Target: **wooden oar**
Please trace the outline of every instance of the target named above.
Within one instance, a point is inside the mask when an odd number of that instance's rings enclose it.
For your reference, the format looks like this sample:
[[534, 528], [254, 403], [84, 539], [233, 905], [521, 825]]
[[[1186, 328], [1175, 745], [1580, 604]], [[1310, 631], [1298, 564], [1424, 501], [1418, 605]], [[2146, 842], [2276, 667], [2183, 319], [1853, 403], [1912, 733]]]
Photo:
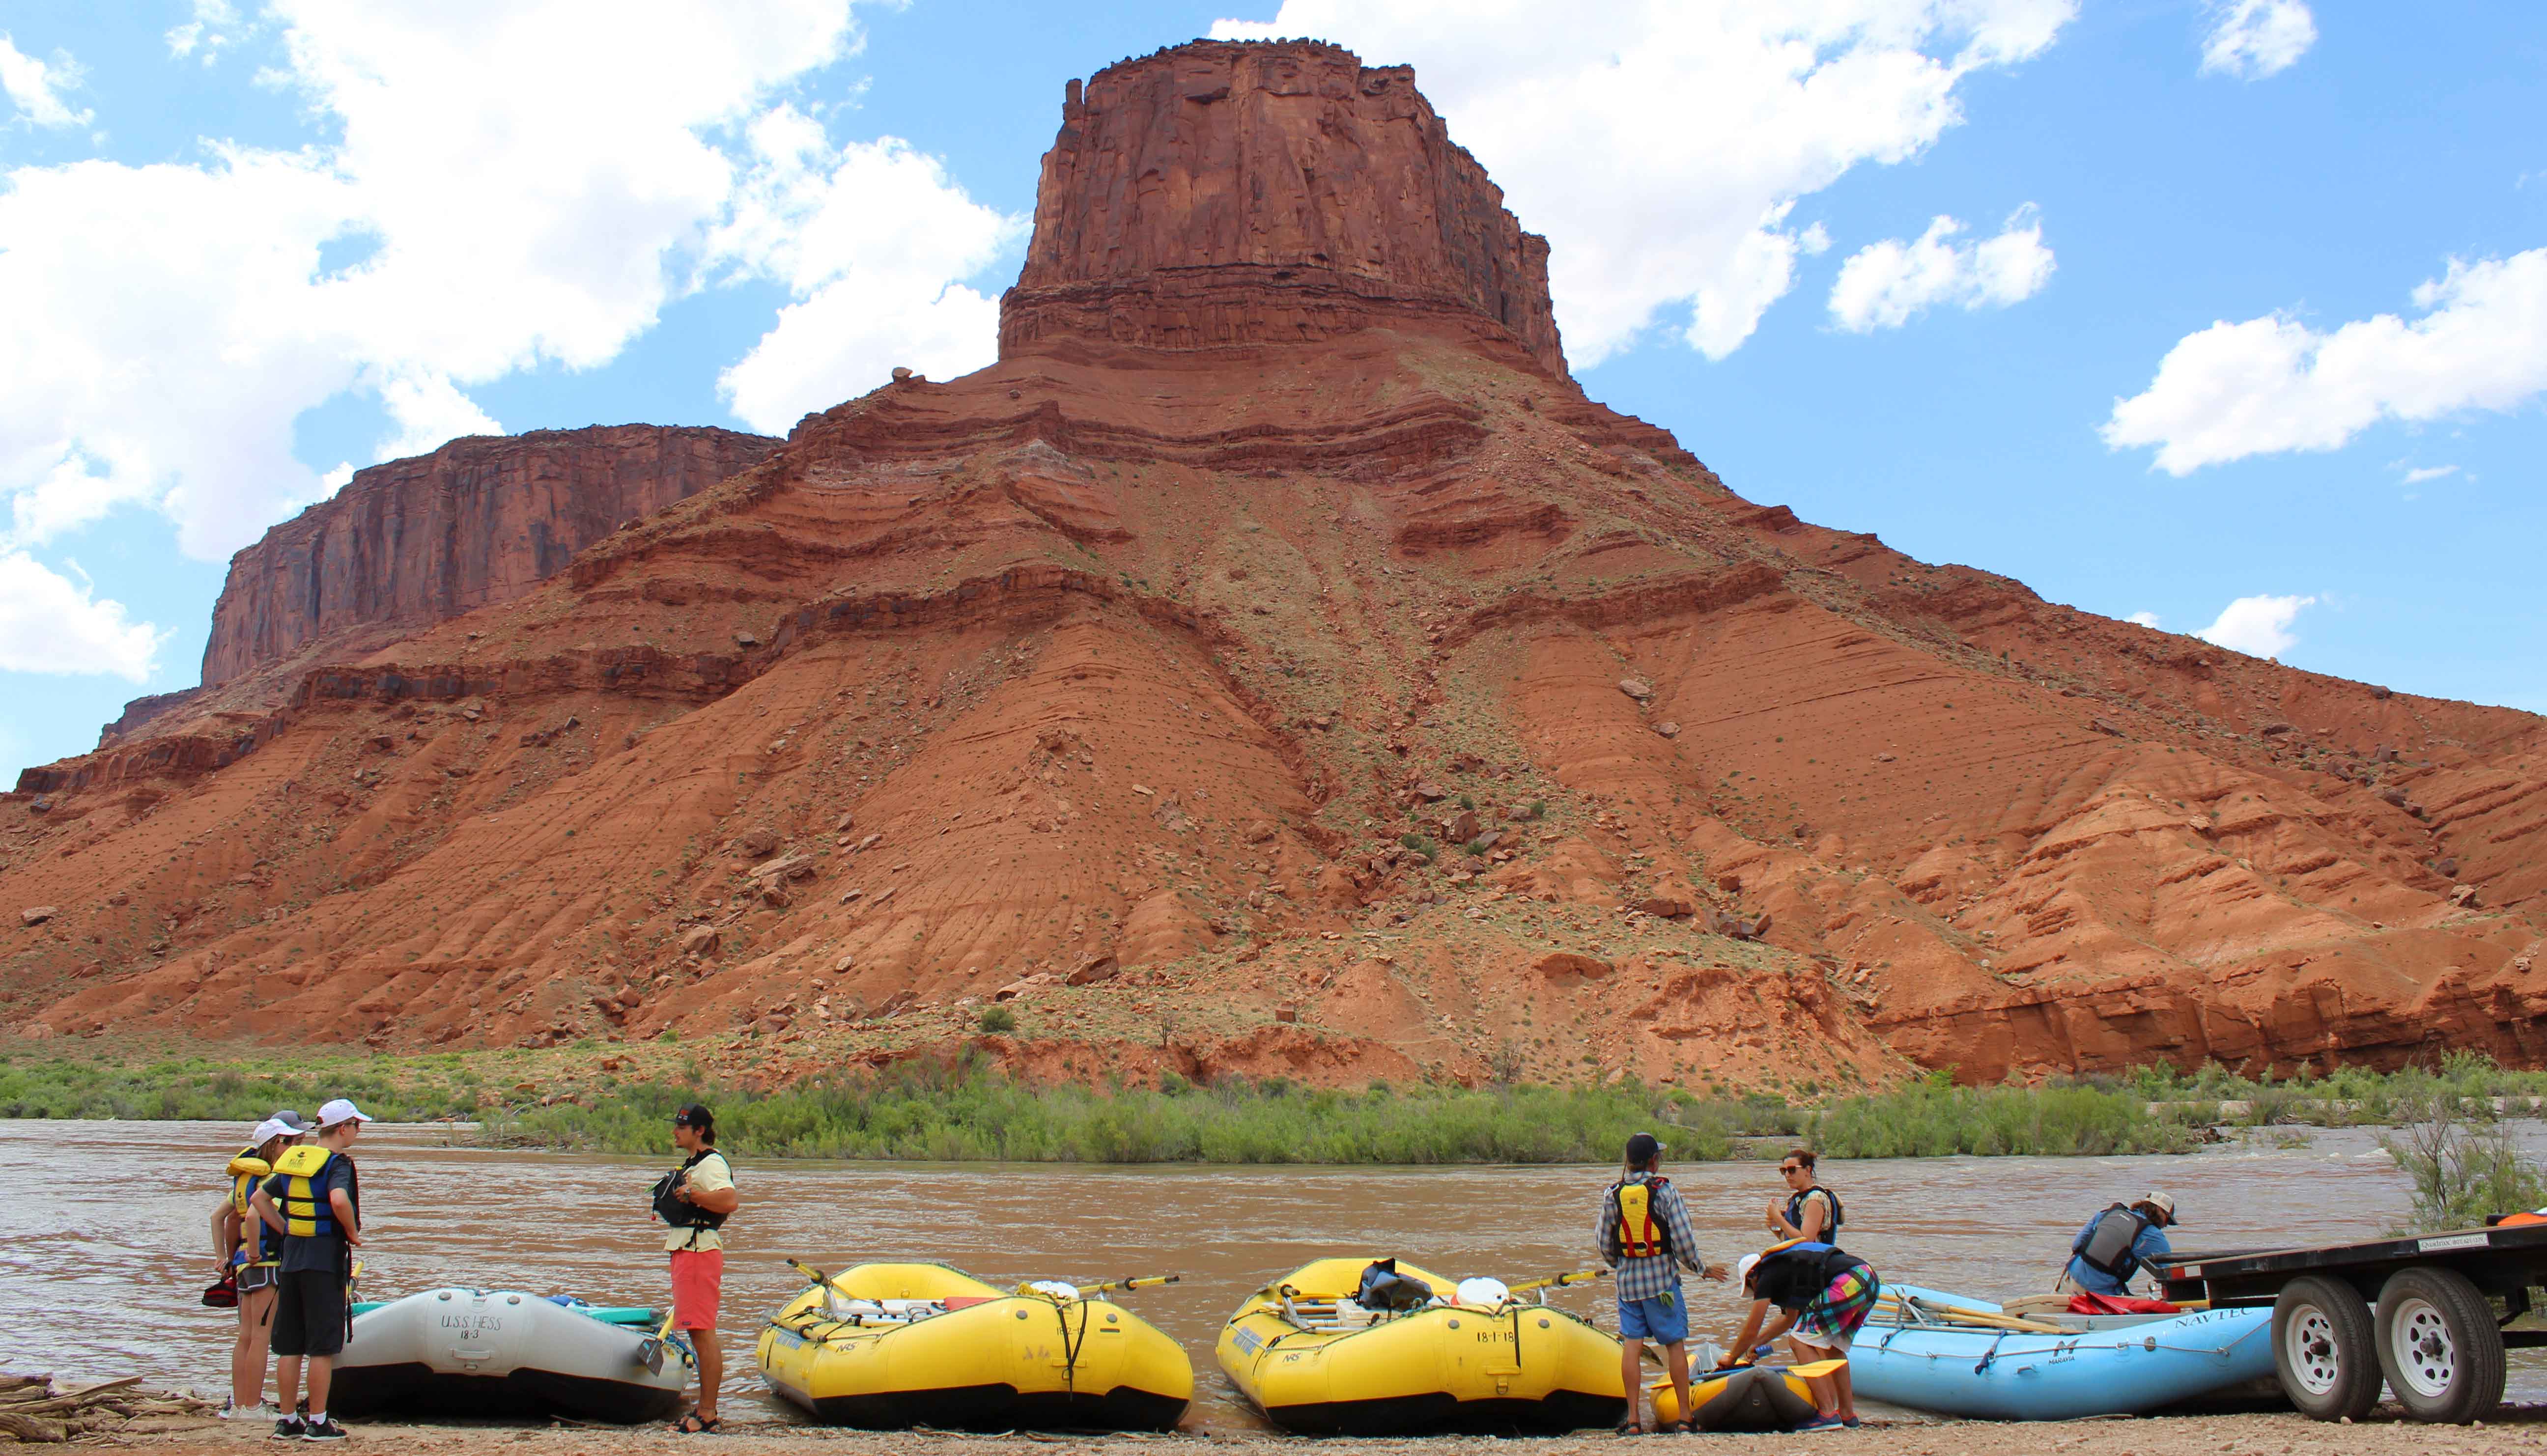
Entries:
[[1897, 1314], [1923, 1316], [1943, 1324], [1976, 1326], [2019, 1332], [2058, 1333], [2068, 1332], [2061, 1326], [1954, 1305], [1935, 1304], [1913, 1297], [1880, 1294], [1877, 1302], [1879, 1307], [1890, 1309]]

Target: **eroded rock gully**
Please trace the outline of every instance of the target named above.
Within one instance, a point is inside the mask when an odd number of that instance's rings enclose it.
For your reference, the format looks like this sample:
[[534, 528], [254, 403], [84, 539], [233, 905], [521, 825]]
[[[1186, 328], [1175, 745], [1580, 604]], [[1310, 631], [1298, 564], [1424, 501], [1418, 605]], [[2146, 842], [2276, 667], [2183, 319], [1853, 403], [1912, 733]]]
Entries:
[[[726, 1070], [767, 1077], [972, 1047], [1033, 1075], [1514, 1076], [1836, 1085], [1945, 1065], [1974, 1079], [2171, 1061], [2401, 1063], [2447, 1045], [2534, 1065], [2547, 1055], [2539, 913], [2547, 888], [2547, 741], [2540, 719], [2329, 679], [2043, 602], [2012, 580], [1936, 566], [1739, 497], [1665, 433], [1582, 397], [1546, 319], [1544, 258], [1399, 70], [1321, 45], [1207, 43], [1109, 67], [1069, 99], [996, 366], [944, 384], [905, 379], [807, 419], [784, 445], [667, 431], [649, 498], [618, 468], [507, 476], [461, 515], [547, 523], [581, 550], [390, 549], [419, 497], [278, 527], [217, 642], [232, 681], [140, 706], [101, 751], [27, 772], [0, 810], [0, 1018], [30, 1037], [143, 1030], [418, 1048], [740, 1032], [708, 1046]], [[293, 561], [408, 562], [354, 584], [359, 620], [294, 616]], [[443, 479], [467, 441], [377, 479]], [[977, 1030], [992, 1003], [1016, 1016], [1012, 1035]]]

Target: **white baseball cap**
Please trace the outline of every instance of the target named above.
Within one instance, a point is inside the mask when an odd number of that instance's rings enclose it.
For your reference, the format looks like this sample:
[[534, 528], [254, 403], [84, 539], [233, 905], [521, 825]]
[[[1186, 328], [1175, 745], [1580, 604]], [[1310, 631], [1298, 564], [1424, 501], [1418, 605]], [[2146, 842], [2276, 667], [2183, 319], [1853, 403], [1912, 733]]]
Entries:
[[259, 1147], [276, 1138], [301, 1136], [301, 1131], [285, 1123], [280, 1118], [269, 1118], [256, 1126], [251, 1135], [251, 1143]]
[[1746, 1286], [1751, 1273], [1760, 1260], [1761, 1255], [1757, 1253], [1744, 1254], [1737, 1262], [1735, 1277], [1736, 1286]]
[[338, 1098], [327, 1102], [319, 1109], [318, 1126], [323, 1132], [347, 1121], [368, 1122], [374, 1119], [359, 1110], [350, 1099]]

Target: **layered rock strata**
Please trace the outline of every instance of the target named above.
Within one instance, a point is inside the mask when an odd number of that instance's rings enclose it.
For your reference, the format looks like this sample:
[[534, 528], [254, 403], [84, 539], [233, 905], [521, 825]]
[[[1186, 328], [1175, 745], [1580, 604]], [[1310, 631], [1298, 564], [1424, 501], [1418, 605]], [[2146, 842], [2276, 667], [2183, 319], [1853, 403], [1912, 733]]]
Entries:
[[[395, 1049], [681, 1038], [720, 1074], [772, 1079], [966, 1051], [1035, 1075], [1616, 1078], [1822, 1091], [1943, 1067], [1978, 1082], [2149, 1062], [2403, 1066], [2457, 1049], [2547, 1065], [2547, 720], [2321, 676], [2046, 602], [2009, 579], [1926, 562], [1738, 495], [1664, 432], [1589, 401], [1476, 279], [1532, 277], [1535, 253], [1515, 229], [1469, 269], [1427, 209], [1402, 209], [1337, 327], [1160, 329], [1155, 280], [1182, 273], [1257, 321], [1300, 307], [1291, 255], [1229, 258], [1271, 157], [1311, 157], [1294, 197], [1438, 197], [1446, 170], [1427, 111], [1374, 130], [1361, 108], [1412, 85], [1324, 45], [1202, 43], [1108, 70], [1047, 162], [1037, 250], [997, 365], [951, 382], [895, 381], [811, 418], [766, 459], [599, 540], [518, 596], [451, 621], [307, 642], [254, 703], [221, 688], [168, 709], [101, 751], [29, 772], [0, 806], [0, 1019], [25, 1034], [345, 1040]], [[1168, 155], [1212, 137], [1150, 202], [1127, 147]], [[1116, 290], [1124, 322], [1034, 309], [1075, 289]], [[1212, 110], [1254, 97], [1242, 128]]]
[[1322, 338], [1382, 318], [1429, 317], [1469, 329], [1491, 326], [1559, 378], [1567, 372], [1549, 301], [1545, 239], [1523, 231], [1478, 162], [1454, 142], [1405, 66], [1364, 67], [1350, 50], [1318, 43], [1199, 43], [1110, 67], [1067, 88], [1061, 130], [1044, 158], [1032, 241], [1018, 283], [1002, 300], [1002, 350], [1074, 336], [1169, 350]]
[[202, 674], [206, 687], [226, 683], [331, 633], [379, 623], [416, 628], [519, 596], [623, 523], [683, 499], [765, 457], [778, 441], [721, 429], [638, 425], [457, 439], [430, 454], [359, 471], [345, 487], [236, 555], [216, 607]]

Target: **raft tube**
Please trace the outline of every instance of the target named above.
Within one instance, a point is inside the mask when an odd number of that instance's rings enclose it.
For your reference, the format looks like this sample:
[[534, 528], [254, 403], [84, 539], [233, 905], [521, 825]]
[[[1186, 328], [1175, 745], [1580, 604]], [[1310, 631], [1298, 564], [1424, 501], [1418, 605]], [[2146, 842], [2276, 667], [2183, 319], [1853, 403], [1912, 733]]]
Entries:
[[[1695, 1427], [1708, 1432], [1779, 1432], [1791, 1430], [1819, 1413], [1804, 1381], [1784, 1367], [1753, 1365], [1713, 1374], [1692, 1372], [1691, 1391]], [[1657, 1419], [1667, 1424], [1679, 1418], [1677, 1395], [1668, 1377], [1649, 1385]]]
[[[383, 1303], [355, 1306], [348, 1341], [335, 1361], [329, 1400], [330, 1413], [359, 1418], [387, 1415], [537, 1418], [556, 1415], [623, 1424], [661, 1418], [677, 1408], [690, 1374], [688, 1350], [676, 1341], [651, 1340], [660, 1317], [653, 1310], [602, 1308], [516, 1291], [445, 1287]], [[649, 1369], [648, 1351], [656, 1351], [656, 1368]]]
[[1384, 1435], [1427, 1432], [1552, 1433], [1617, 1423], [1626, 1412], [1619, 1341], [1563, 1310], [1506, 1297], [1492, 1306], [1457, 1305], [1454, 1283], [1399, 1260], [1395, 1272], [1434, 1291], [1432, 1303], [1405, 1313], [1374, 1312], [1354, 1303], [1367, 1257], [1318, 1259], [1254, 1294], [1228, 1319], [1217, 1344], [1218, 1363], [1243, 1394], [1275, 1426], [1300, 1434]]
[[[1965, 1417], [2051, 1420], [2148, 1413], [2273, 1375], [2269, 1307], [2201, 1310], [2177, 1315], [2095, 1316], [2046, 1315], [2025, 1318], [2064, 1327], [2058, 1334], [1898, 1323], [1902, 1317], [1883, 1307], [1854, 1337], [1848, 1354], [1855, 1395], [1920, 1411]], [[1886, 1292], [1913, 1296], [1926, 1303], [1996, 1312], [1993, 1302], [1888, 1282]]]
[[756, 1363], [773, 1391], [827, 1423], [876, 1429], [925, 1425], [947, 1429], [1168, 1430], [1179, 1424], [1192, 1398], [1192, 1366], [1182, 1346], [1124, 1308], [1105, 1299], [1061, 1298], [1059, 1292], [1007, 1292], [948, 1266], [933, 1263], [872, 1263], [852, 1267], [795, 1297], [766, 1324], [756, 1347]]

